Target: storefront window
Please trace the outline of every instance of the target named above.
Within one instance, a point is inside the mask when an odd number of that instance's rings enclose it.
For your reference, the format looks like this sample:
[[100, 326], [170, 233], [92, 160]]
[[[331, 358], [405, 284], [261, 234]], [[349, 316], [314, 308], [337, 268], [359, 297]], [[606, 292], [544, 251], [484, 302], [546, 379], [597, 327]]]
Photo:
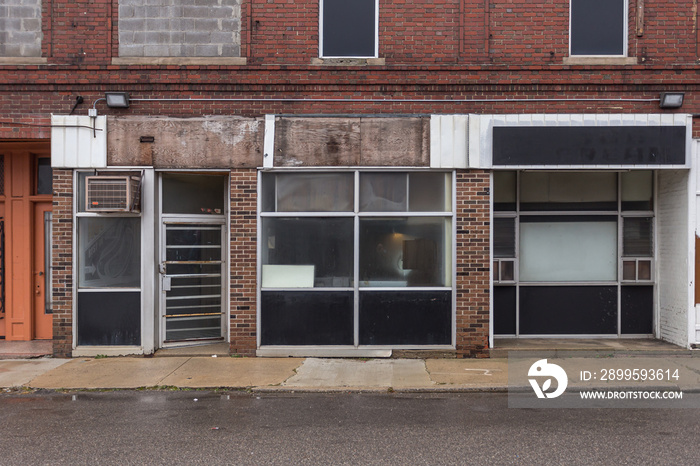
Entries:
[[78, 219], [78, 266], [79, 270], [78, 279], [78, 287], [83, 288], [89, 288], [140, 287], [140, 217], [83, 217]]
[[421, 171], [406, 173], [357, 171], [337, 173], [262, 173], [260, 254], [261, 264], [261, 345], [449, 345], [452, 340], [452, 224], [452, 177], [450, 173]]

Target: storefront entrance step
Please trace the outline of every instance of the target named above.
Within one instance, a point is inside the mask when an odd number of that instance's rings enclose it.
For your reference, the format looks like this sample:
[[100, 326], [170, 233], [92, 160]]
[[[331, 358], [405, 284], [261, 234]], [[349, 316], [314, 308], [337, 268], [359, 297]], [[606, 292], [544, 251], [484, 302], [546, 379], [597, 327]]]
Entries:
[[0, 359], [24, 359], [39, 358], [52, 355], [52, 340], [11, 341], [4, 340], [0, 340]]
[[174, 347], [163, 348], [157, 349], [154, 355], [156, 357], [196, 357], [229, 356], [230, 347], [228, 342], [217, 342], [215, 343], [186, 345]]
[[551, 357], [611, 355], [616, 356], [674, 356], [691, 355], [694, 351], [663, 341], [650, 338], [637, 338], [633, 339], [619, 338], [580, 339], [574, 338], [495, 338], [494, 347], [490, 351], [490, 357], [495, 358], [505, 358], [514, 353], [531, 353], [546, 354]]

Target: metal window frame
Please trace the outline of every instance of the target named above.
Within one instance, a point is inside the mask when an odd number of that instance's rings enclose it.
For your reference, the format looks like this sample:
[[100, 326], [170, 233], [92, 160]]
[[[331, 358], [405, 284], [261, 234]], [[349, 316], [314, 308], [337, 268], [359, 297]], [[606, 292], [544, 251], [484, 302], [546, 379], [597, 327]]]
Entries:
[[[658, 330], [657, 288], [656, 266], [658, 246], [656, 222], [658, 187], [657, 178], [658, 170], [651, 168], [643, 168], [652, 172], [652, 183], [653, 211], [622, 211], [622, 175], [624, 171], [616, 170], [617, 202], [617, 209], [613, 211], [521, 211], [521, 180], [522, 169], [508, 169], [499, 171], [516, 171], [516, 200], [515, 211], [493, 211], [493, 218], [515, 217], [515, 258], [492, 258], [492, 261], [509, 260], [515, 260], [514, 281], [502, 282], [493, 275], [492, 286], [516, 286], [516, 334], [498, 334], [493, 336], [499, 338], [628, 338], [647, 337], [651, 335], [621, 334], [621, 294], [622, 286], [653, 286], [654, 292], [654, 335]], [[540, 215], [565, 216], [598, 215], [615, 216], [617, 223], [617, 279], [613, 281], [533, 282], [521, 282], [519, 275], [520, 241], [520, 217], [535, 216]], [[520, 286], [597, 286], [595, 285], [617, 286], [617, 334], [585, 335], [556, 334], [520, 335]], [[637, 280], [631, 281], [622, 279], [623, 267], [623, 260], [640, 259], [638, 258], [622, 257], [623, 223], [625, 217], [643, 217], [652, 219], [653, 256], [640, 258], [651, 261], [651, 280]], [[579, 170], [587, 172], [600, 172], [600, 170]], [[563, 172], [567, 170], [548, 170], [556, 172]], [[491, 235], [493, 244], [493, 231]]]
[[[256, 300], [261, 303], [262, 291], [353, 291], [353, 345], [316, 345], [291, 347], [261, 344], [261, 305], [256, 306], [256, 317], [257, 327], [256, 346], [259, 354], [269, 355], [284, 354], [313, 354], [321, 352], [325, 354], [346, 353], [360, 355], [377, 351], [408, 349], [435, 350], [456, 349], [456, 295], [457, 291], [456, 242], [456, 170], [433, 170], [426, 168], [366, 167], [350, 167], [346, 169], [331, 168], [275, 169], [258, 170], [257, 223], [257, 247]], [[262, 243], [263, 239], [262, 218], [297, 217], [310, 218], [335, 217], [353, 218], [353, 276], [354, 282], [352, 287], [343, 287], [279, 288], [262, 288]], [[450, 273], [451, 287], [361, 287], [359, 277], [359, 234], [361, 218], [378, 218], [382, 217], [428, 217], [448, 219], [451, 238], [450, 251], [451, 268]], [[451, 343], [447, 345], [360, 345], [359, 340], [359, 291], [451, 291]], [[262, 212], [263, 175], [271, 173], [299, 174], [318, 173], [353, 173], [354, 179], [353, 212]], [[360, 212], [360, 173], [382, 173], [405, 173], [408, 187], [408, 174], [418, 172], [438, 172], [450, 175], [450, 211], [436, 212]]]

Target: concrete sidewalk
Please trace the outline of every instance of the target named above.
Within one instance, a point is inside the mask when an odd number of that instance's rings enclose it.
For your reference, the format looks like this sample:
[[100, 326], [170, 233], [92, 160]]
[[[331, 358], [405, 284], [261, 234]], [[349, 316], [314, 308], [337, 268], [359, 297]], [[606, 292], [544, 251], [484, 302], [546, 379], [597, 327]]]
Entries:
[[[477, 359], [397, 359], [241, 358], [219, 357], [185, 357], [145, 358], [141, 357], [15, 360], [0, 360], [0, 388], [50, 389], [54, 390], [163, 388], [170, 387], [197, 389], [223, 388], [268, 391], [503, 391], [508, 389], [509, 367], [513, 374], [519, 374], [518, 381], [511, 380], [511, 385], [528, 388], [527, 370], [533, 361], [510, 362], [505, 358]], [[562, 365], [569, 375], [569, 386], [576, 388], [613, 388], [631, 386], [640, 389], [640, 384], [602, 382], [598, 380], [580, 380], [583, 369], [593, 373], [613, 367], [658, 368], [668, 369], [673, 373], [677, 368], [682, 377], [672, 380], [648, 382], [648, 386], [674, 388], [700, 392], [700, 357], [679, 356], [671, 358], [647, 357], [625, 358], [549, 358], [550, 362]]]

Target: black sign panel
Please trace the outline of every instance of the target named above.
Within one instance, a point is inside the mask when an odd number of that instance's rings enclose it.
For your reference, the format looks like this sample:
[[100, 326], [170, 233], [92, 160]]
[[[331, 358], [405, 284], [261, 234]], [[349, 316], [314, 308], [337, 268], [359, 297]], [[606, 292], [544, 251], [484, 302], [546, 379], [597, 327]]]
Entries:
[[684, 165], [686, 161], [686, 126], [635, 126], [581, 127], [493, 127], [493, 165], [628, 165]]

